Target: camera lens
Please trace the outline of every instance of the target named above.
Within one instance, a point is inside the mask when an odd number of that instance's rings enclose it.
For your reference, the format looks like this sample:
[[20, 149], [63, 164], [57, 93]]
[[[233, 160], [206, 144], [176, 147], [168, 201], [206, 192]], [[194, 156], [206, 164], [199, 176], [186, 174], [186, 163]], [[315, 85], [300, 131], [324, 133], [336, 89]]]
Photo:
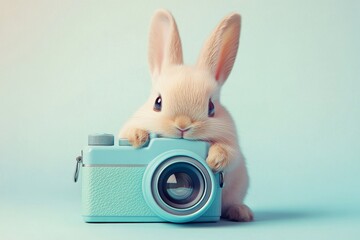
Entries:
[[150, 166], [144, 176], [143, 187], [145, 191], [144, 196], [152, 210], [162, 218], [172, 222], [184, 222], [192, 220], [202, 215], [208, 208], [214, 199], [215, 195], [214, 180], [210, 169], [203, 160], [186, 152], [186, 155], [174, 155], [169, 153], [170, 157], [163, 156], [153, 161], [155, 164]]
[[177, 200], [182, 200], [186, 199], [192, 195], [194, 188], [194, 183], [191, 178], [188, 174], [182, 172], [178, 172], [171, 175], [167, 180], [166, 185], [166, 189], [167, 193], [172, 199]]
[[191, 164], [182, 162], [178, 162], [166, 167], [159, 176], [158, 187], [159, 194], [161, 198], [165, 203], [171, 207], [178, 209], [186, 209], [191, 207], [197, 204], [202, 197], [205, 191], [205, 181], [203, 176], [200, 171], [196, 167]]

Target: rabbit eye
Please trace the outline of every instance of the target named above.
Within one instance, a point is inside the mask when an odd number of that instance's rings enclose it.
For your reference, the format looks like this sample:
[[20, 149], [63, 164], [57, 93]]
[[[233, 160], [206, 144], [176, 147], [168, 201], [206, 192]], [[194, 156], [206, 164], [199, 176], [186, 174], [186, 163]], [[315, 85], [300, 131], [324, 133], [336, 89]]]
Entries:
[[156, 98], [156, 99], [155, 101], [153, 110], [157, 112], [160, 112], [162, 107], [162, 99], [160, 95]]
[[210, 100], [212, 99], [209, 99], [208, 112], [208, 116], [210, 117], [214, 117], [215, 111], [215, 107], [212, 101]]

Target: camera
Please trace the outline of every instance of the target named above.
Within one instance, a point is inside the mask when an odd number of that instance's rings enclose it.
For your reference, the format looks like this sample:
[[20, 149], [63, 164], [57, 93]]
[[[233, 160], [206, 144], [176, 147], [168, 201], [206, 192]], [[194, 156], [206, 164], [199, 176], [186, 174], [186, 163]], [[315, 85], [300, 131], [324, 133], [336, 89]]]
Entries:
[[114, 136], [110, 134], [97, 134], [88, 136], [88, 144], [77, 159], [77, 165], [74, 178], [76, 183], [81, 167], [82, 177], [82, 214], [85, 222], [173, 222], [177, 223], [192, 222], [215, 222], [220, 219], [221, 211], [221, 195], [224, 178], [222, 172], [214, 174], [205, 161], [208, 153], [209, 143], [202, 141], [166, 138], [151, 135], [149, 141], [141, 148], [133, 148], [127, 139], [119, 139], [118, 143], [114, 143]]

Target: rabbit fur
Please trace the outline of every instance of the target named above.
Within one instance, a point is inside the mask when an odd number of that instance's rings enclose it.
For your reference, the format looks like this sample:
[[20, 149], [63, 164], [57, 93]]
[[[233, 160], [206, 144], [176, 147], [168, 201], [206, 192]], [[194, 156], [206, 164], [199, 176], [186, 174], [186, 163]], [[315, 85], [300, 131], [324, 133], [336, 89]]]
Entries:
[[[152, 89], [147, 102], [128, 120], [119, 133], [119, 138], [128, 138], [134, 147], [140, 147], [148, 140], [150, 131], [165, 137], [204, 140], [211, 144], [206, 162], [215, 171], [225, 171], [225, 184], [222, 197], [222, 217], [235, 221], [253, 221], [253, 215], [250, 209], [243, 203], [248, 187], [249, 180], [244, 158], [239, 146], [236, 128], [233, 120], [229, 113], [220, 103], [220, 89], [230, 74], [236, 57], [239, 41], [241, 18], [239, 14], [232, 13], [223, 18], [205, 43], [197, 62], [194, 66], [184, 65], [181, 42], [176, 23], [171, 13], [166, 10], [158, 10], [154, 15], [150, 27], [148, 59], [152, 81]], [[154, 104], [161, 96], [161, 111], [154, 111]], [[213, 105], [215, 112], [213, 116], [209, 117], [210, 100]]]

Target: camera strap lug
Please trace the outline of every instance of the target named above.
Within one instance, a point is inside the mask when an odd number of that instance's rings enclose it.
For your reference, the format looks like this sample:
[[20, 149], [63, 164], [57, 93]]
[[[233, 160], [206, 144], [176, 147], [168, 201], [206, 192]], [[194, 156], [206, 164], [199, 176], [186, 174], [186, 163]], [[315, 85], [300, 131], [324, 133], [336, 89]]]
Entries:
[[76, 166], [74, 176], [74, 182], [77, 182], [79, 176], [80, 168], [82, 164], [83, 158], [83, 151], [81, 151], [81, 155], [76, 158]]
[[219, 180], [220, 188], [223, 188], [225, 183], [225, 180], [224, 173], [222, 170], [219, 174]]

